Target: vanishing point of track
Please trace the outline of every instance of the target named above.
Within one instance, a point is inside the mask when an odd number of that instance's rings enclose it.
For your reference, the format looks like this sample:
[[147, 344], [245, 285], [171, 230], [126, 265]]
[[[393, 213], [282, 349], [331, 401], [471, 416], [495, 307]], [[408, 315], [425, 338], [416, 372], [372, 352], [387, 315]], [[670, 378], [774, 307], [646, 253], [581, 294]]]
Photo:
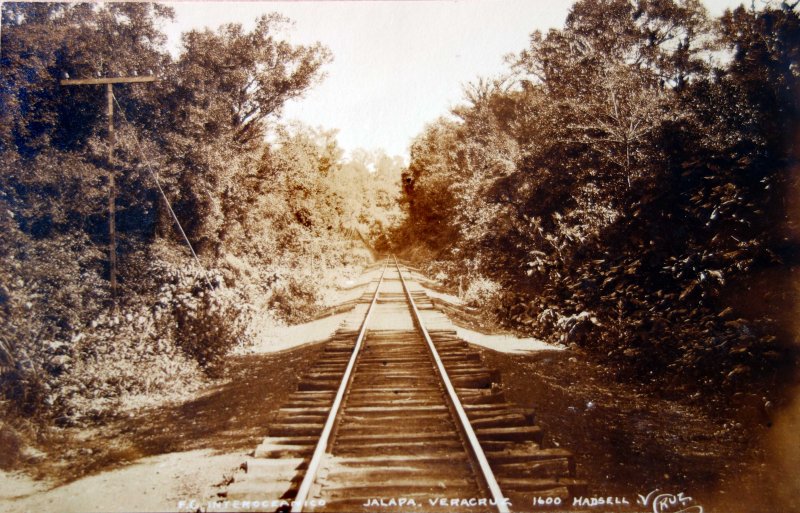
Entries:
[[[340, 328], [280, 412], [247, 468], [247, 474], [228, 487], [225, 500], [256, 500], [274, 492], [291, 505], [291, 511], [493, 511], [504, 512], [530, 508], [533, 499], [565, 503], [571, 496], [582, 493], [585, 485], [574, 478], [574, 462], [571, 453], [562, 449], [542, 449], [542, 430], [534, 424], [533, 413], [509, 403], [497, 385], [498, 373], [484, 367], [479, 352], [457, 337], [454, 329], [427, 329], [424, 311], [434, 309], [430, 297], [413, 280], [410, 270], [396, 261], [384, 263], [373, 293], [365, 292], [362, 301], [368, 305], [358, 330]], [[284, 484], [275, 480], [283, 472]]]

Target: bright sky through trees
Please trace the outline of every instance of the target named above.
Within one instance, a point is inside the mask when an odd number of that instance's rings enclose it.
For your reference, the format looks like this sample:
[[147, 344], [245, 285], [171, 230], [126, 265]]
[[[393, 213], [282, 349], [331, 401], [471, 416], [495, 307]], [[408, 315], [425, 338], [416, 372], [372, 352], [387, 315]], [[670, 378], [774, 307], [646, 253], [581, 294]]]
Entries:
[[[563, 25], [572, 0], [484, 0], [480, 1], [403, 1], [203, 2], [175, 2], [176, 23], [167, 28], [171, 51], [178, 52], [180, 33], [191, 28], [216, 27], [223, 23], [240, 22], [249, 30], [259, 14], [276, 10], [296, 21], [287, 35], [296, 43], [322, 42], [332, 50], [335, 61], [327, 67], [328, 77], [298, 102], [289, 102], [284, 113], [287, 119], [295, 118], [309, 125], [339, 129], [339, 144], [348, 151], [361, 147], [370, 149], [383, 148], [389, 153], [406, 156], [410, 139], [421, 131], [424, 126], [462, 100], [461, 86], [479, 76], [492, 76], [504, 69], [503, 55], [525, 49], [530, 32]], [[720, 15], [725, 8], [740, 4], [740, 0], [706, 0], [711, 15]]]

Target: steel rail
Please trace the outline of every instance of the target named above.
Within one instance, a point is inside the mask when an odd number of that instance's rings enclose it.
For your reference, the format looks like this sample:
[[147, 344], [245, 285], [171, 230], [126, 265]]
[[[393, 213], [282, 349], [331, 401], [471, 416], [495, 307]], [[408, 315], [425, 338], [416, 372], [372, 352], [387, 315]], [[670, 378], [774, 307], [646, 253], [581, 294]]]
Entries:
[[291, 513], [300, 513], [316, 478], [316, 473], [323, 458], [328, 449], [329, 442], [344, 396], [349, 384], [353, 369], [365, 337], [368, 322], [378, 298], [380, 288], [389, 264], [386, 261], [372, 299], [362, 323], [358, 337], [328, 416], [317, 444], [297, 494], [292, 504]]
[[450, 401], [456, 413], [463, 432], [466, 437], [472, 452], [478, 464], [481, 473], [495, 502], [495, 507], [499, 513], [511, 513], [502, 492], [464, 409], [450, 380], [443, 363], [424, 324], [398, 264], [396, 257], [393, 257], [395, 265], [398, 271], [406, 297], [411, 307], [414, 318], [427, 343]]

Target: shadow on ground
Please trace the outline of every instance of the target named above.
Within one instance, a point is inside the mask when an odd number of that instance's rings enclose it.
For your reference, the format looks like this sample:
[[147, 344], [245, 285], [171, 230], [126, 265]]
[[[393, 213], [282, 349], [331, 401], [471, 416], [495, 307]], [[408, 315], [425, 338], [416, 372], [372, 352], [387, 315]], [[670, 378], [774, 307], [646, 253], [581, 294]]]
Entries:
[[569, 351], [546, 351], [522, 355], [500, 353], [482, 348], [487, 365], [499, 369], [509, 400], [536, 410], [538, 424], [545, 430], [545, 445], [566, 447], [576, 454], [578, 477], [588, 481], [590, 495], [598, 497], [623, 496], [633, 499], [657, 489], [665, 493], [684, 493], [695, 498], [707, 513], [788, 513], [800, 510], [797, 497], [786, 499], [779, 489], [785, 481], [774, 473], [771, 457], [762, 445], [771, 428], [763, 424], [743, 425], [734, 419], [717, 417], [698, 407], [655, 398], [637, 391], [632, 385], [616, 382], [608, 372], [580, 353]]
[[195, 398], [184, 403], [143, 410], [110, 420], [106, 424], [92, 428], [70, 429], [53, 438], [47, 450], [50, 457], [33, 469], [37, 477], [47, 477], [61, 483], [69, 482], [84, 476], [112, 469], [148, 456], [199, 449], [210, 449], [220, 452], [246, 452], [253, 449], [267, 433], [267, 427], [289, 394], [295, 390], [301, 376], [315, 360], [321, 349], [320, 343], [278, 353], [229, 357], [221, 382]]

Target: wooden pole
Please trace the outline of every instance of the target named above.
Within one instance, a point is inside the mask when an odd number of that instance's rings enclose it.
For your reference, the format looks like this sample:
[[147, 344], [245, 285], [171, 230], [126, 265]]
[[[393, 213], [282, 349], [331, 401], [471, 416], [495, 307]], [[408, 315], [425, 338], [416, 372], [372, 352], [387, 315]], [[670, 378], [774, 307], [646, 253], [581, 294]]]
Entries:
[[129, 77], [108, 77], [84, 79], [64, 79], [60, 81], [60, 85], [88, 85], [111, 84], [134, 83], [154, 82], [157, 78], [153, 76], [146, 76], [140, 77], [133, 76]]
[[109, 193], [108, 201], [109, 219], [109, 243], [110, 283], [112, 302], [115, 309], [117, 304], [117, 268], [116, 245], [116, 233], [115, 220], [116, 210], [115, 206], [116, 198], [115, 173], [115, 167], [113, 159], [115, 139], [113, 120], [113, 83], [106, 83], [107, 97], [108, 137]]
[[116, 243], [116, 196], [115, 167], [113, 158], [115, 139], [113, 120], [113, 107], [114, 101], [113, 84], [153, 82], [157, 79], [153, 76], [143, 77], [111, 77], [88, 79], [65, 79], [60, 81], [60, 85], [106, 85], [108, 129], [109, 192], [108, 202], [109, 218], [109, 275], [112, 303], [113, 309], [117, 308], [117, 266]]

